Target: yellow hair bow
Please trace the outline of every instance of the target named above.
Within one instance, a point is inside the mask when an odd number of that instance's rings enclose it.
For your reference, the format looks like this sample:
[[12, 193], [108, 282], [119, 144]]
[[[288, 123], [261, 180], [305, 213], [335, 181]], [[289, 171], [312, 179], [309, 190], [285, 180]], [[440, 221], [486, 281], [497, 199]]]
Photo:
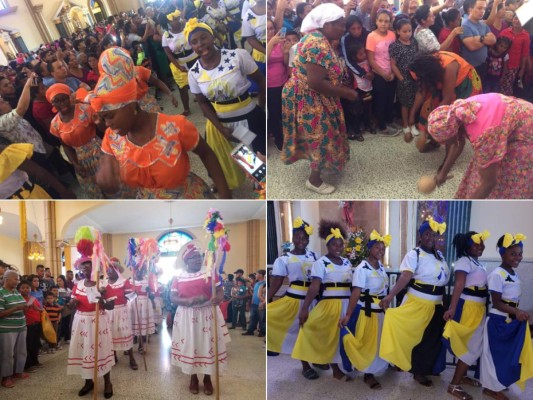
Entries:
[[392, 238], [390, 234], [389, 234], [382, 236], [375, 230], [373, 230], [370, 235], [370, 240], [373, 241], [383, 242], [386, 247], [388, 247], [390, 244]]
[[199, 22], [197, 18], [192, 18], [187, 21], [187, 22], [184, 28], [183, 32], [187, 41], [189, 41], [189, 35], [196, 29], [201, 28], [207, 30], [213, 36], [213, 32], [210, 26], [204, 23]]
[[296, 229], [300, 229], [303, 225], [304, 227], [304, 229], [307, 235], [310, 236], [313, 234], [313, 227], [304, 221], [303, 220], [301, 217], [297, 217], [293, 222], [293, 228]]
[[510, 233], [506, 233], [504, 236], [502, 247], [507, 248], [513, 245], [517, 245], [518, 244], [527, 238], [524, 234], [518, 233], [514, 236]]
[[486, 241], [487, 238], [490, 237], [490, 232], [486, 230], [485, 229], [482, 233], [478, 233], [471, 236], [472, 241], [476, 244], [480, 244], [481, 242], [482, 241]]
[[330, 232], [332, 233], [326, 237], [326, 244], [329, 243], [330, 240], [334, 238], [337, 239], [343, 239], [344, 241], [344, 237], [343, 237], [339, 228], [331, 228]]
[[439, 223], [436, 221], [431, 217], [429, 217], [428, 220], [431, 230], [441, 235], [446, 231], [446, 227], [447, 227], [445, 222], [441, 223]]
[[181, 14], [180, 10], [175, 10], [174, 12], [166, 15], [166, 18], [170, 21], [172, 21], [180, 17], [181, 15]]

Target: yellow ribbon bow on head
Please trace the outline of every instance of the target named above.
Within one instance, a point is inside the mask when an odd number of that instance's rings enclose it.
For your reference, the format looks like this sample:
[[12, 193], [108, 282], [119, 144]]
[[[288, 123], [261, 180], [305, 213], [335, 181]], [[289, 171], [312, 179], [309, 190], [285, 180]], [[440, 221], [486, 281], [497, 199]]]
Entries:
[[382, 236], [374, 229], [371, 233], [370, 236], [370, 241], [374, 241], [383, 242], [386, 247], [388, 247], [390, 244], [392, 238], [390, 234], [389, 234]]
[[428, 220], [430, 227], [432, 231], [440, 234], [441, 235], [446, 231], [446, 227], [447, 227], [445, 222], [441, 223], [439, 223], [432, 218], [434, 217], [429, 217]]
[[175, 11], [171, 13], [166, 15], [166, 18], [170, 21], [172, 21], [180, 17], [181, 15], [181, 14], [180, 10], [175, 10]]
[[301, 217], [297, 217], [293, 222], [293, 229], [300, 229], [303, 225], [304, 227], [304, 229], [307, 235], [310, 236], [313, 234], [313, 227], [304, 221], [303, 220]]
[[195, 29], [200, 28], [207, 30], [211, 35], [213, 35], [213, 31], [211, 27], [205, 23], [199, 22], [197, 18], [192, 18], [187, 21], [187, 22], [184, 28], [183, 33], [188, 43], [189, 39], [189, 36]]
[[340, 239], [344, 240], [344, 237], [343, 237], [339, 228], [331, 228], [330, 232], [332, 233], [326, 237], [326, 244], [329, 243], [330, 240], [334, 238], [336, 239]]
[[489, 236], [490, 238], [490, 233], [488, 230], [484, 230], [482, 233], [478, 233], [471, 236], [472, 241], [476, 244], [480, 244], [482, 240], [484, 243]]
[[524, 234], [518, 233], [514, 236], [509, 233], [504, 234], [504, 238], [502, 246], [505, 248], [507, 248], [513, 245], [517, 245], [518, 244], [527, 238]]

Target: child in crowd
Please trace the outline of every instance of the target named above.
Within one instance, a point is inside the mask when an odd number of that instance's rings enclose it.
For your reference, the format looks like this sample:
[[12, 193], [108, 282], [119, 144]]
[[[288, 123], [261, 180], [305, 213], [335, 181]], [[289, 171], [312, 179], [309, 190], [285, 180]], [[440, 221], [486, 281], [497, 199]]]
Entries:
[[369, 63], [375, 75], [373, 82], [373, 104], [374, 114], [378, 123], [378, 134], [391, 137], [399, 135], [398, 127], [393, 123], [395, 88], [394, 75], [392, 71], [390, 60], [389, 49], [390, 44], [396, 40], [395, 34], [389, 30], [391, 23], [392, 16], [388, 10], [381, 9], [377, 13], [375, 21], [377, 28], [368, 35], [366, 46], [367, 54]]
[[289, 31], [286, 35], [286, 41], [292, 44], [291, 45], [289, 52], [289, 61], [288, 59], [289, 74], [288, 72], [289, 78], [292, 74], [292, 70], [294, 67], [294, 60], [296, 56], [297, 52], [297, 45], [300, 40], [300, 36], [297, 32], [293, 31]]
[[487, 73], [485, 78], [485, 82], [483, 82], [483, 88], [485, 93], [501, 93], [501, 87], [500, 82], [502, 77], [507, 70], [507, 66], [509, 58], [508, 51], [512, 41], [506, 37], [499, 37], [494, 46], [490, 47], [488, 51], [487, 62]]
[[35, 369], [42, 366], [38, 359], [41, 333], [41, 318], [40, 316], [41, 306], [37, 299], [30, 295], [31, 287], [31, 282], [24, 280], [19, 283], [17, 288], [20, 293], [27, 303], [28, 307], [25, 311], [26, 325], [27, 329], [26, 336], [26, 342], [27, 356], [24, 371], [27, 372], [34, 372]]
[[245, 330], [247, 329], [245, 312], [246, 308], [246, 300], [248, 292], [243, 278], [236, 278], [236, 284], [237, 286], [232, 289], [232, 295], [233, 319], [232, 326], [228, 329], [235, 329], [239, 325]]
[[398, 81], [396, 95], [401, 105], [401, 111], [404, 140], [408, 142], [412, 141], [414, 135], [418, 137], [419, 133], [415, 125], [408, 126], [408, 118], [410, 109], [413, 105], [417, 89], [417, 86], [409, 71], [409, 67], [418, 52], [418, 45], [416, 40], [412, 35], [412, 27], [410, 19], [406, 18], [401, 18], [394, 21], [394, 28], [398, 37], [396, 41], [389, 45], [389, 51], [392, 70]]
[[[45, 296], [45, 302], [44, 307], [56, 332], [56, 337], [57, 337], [60, 319], [61, 319], [61, 311], [63, 307], [59, 306], [56, 301], [56, 298], [52, 292], [47, 292]], [[57, 346], [57, 342], [55, 343], [49, 343], [49, 348], [48, 352], [55, 353], [55, 349], [61, 349]]]

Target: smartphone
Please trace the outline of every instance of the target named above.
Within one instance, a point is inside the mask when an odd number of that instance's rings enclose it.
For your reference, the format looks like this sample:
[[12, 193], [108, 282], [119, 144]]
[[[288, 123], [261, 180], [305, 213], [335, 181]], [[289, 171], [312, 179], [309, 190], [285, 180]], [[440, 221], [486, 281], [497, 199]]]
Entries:
[[281, 38], [285, 38], [286, 37], [287, 29], [288, 28], [285, 27], [281, 28], [279, 35]]
[[235, 147], [231, 153], [232, 158], [244, 169], [246, 173], [253, 177], [257, 182], [261, 182], [265, 179], [266, 175], [266, 165], [259, 159], [255, 153], [244, 144], [240, 143], [237, 147]]

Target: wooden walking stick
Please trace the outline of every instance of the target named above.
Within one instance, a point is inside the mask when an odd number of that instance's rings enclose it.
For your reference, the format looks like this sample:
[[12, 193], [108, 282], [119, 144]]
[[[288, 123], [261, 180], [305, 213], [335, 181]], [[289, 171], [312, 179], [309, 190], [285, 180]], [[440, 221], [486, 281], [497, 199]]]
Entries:
[[[138, 293], [135, 299], [135, 306], [137, 318], [137, 323], [139, 327], [139, 342], [140, 346], [143, 350], [142, 352], [145, 371], [147, 371], [146, 354], [145, 348], [143, 344], [142, 327], [140, 317], [138, 303], [139, 295]], [[134, 287], [135, 285], [135, 278], [133, 278]]]
[[[204, 227], [211, 236], [206, 253], [205, 260], [206, 266], [210, 269], [211, 277], [212, 301], [216, 298], [217, 294], [216, 289], [216, 285], [217, 271], [222, 272], [226, 257], [226, 252], [230, 250], [230, 246], [227, 237], [227, 233], [224, 226], [220, 212], [214, 209], [210, 209], [204, 223]], [[214, 339], [215, 364], [215, 399], [220, 400], [219, 358], [218, 313], [218, 305], [213, 302], [212, 307], [214, 329], [213, 329], [215, 340]], [[215, 259], [215, 251], [219, 249], [223, 259]]]
[[[94, 364], [93, 379], [94, 384], [93, 393], [93, 400], [97, 400], [98, 396], [98, 351], [99, 345], [98, 347], [99, 339], [99, 301], [97, 301], [95, 311], [96, 311], [95, 330], [95, 350], [94, 354], [95, 358]], [[99, 289], [99, 273], [98, 271], [96, 281], [96, 287], [97, 292]]]

